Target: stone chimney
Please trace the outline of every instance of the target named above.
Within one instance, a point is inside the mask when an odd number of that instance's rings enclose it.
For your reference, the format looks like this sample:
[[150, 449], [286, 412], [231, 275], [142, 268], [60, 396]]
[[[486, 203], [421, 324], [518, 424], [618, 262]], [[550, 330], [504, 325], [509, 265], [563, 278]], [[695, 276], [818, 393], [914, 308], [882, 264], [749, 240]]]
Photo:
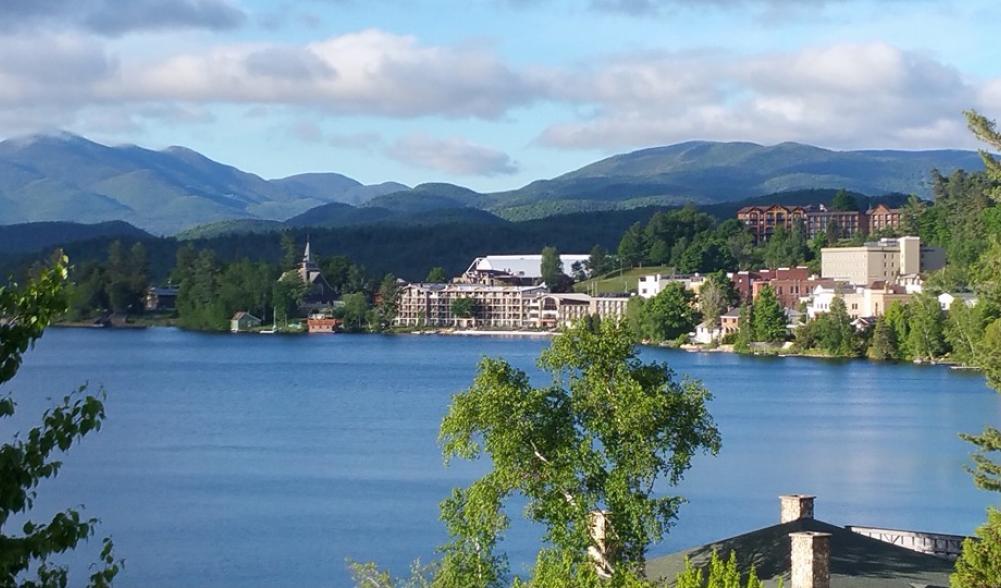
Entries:
[[790, 534], [791, 542], [791, 588], [830, 588], [830, 542], [831, 534], [820, 532], [795, 532]]
[[786, 523], [802, 519], [812, 519], [814, 516], [814, 502], [815, 496], [798, 494], [780, 496], [780, 524]]

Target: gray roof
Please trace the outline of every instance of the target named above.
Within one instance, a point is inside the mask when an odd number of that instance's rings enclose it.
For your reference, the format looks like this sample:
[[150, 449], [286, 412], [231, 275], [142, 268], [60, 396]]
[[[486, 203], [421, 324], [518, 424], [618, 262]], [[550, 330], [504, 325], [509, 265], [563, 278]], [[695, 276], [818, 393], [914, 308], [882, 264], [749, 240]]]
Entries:
[[669, 587], [683, 568], [686, 555], [696, 567], [706, 566], [714, 549], [724, 558], [735, 551], [741, 570], [748, 570], [753, 563], [759, 577], [767, 582], [781, 575], [785, 577], [785, 584], [789, 587], [790, 549], [789, 533], [803, 531], [831, 533], [831, 588], [908, 588], [912, 585], [947, 588], [954, 564], [946, 559], [924, 554], [861, 535], [844, 528], [811, 518], [806, 518], [757, 530], [746, 534], [651, 560], [647, 564], [648, 577], [657, 580], [665, 580]]
[[[466, 272], [477, 271], [491, 271], [507, 273], [513, 276], [535, 279], [541, 278], [541, 264], [542, 258], [541, 254], [529, 254], [525, 255], [492, 255], [476, 258]], [[576, 262], [586, 262], [590, 256], [586, 254], [561, 254], [560, 259], [562, 263], [564, 273], [568, 275], [572, 272], [572, 265]]]

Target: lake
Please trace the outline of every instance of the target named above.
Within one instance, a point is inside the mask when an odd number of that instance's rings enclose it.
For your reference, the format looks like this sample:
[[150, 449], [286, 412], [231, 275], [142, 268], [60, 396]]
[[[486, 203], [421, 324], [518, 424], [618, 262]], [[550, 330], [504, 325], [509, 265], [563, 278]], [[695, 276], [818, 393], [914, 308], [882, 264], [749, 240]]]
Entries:
[[[485, 464], [456, 463], [445, 469], [436, 442], [437, 428], [452, 394], [468, 386], [481, 356], [500, 356], [540, 378], [533, 364], [546, 339], [480, 337], [345, 335], [299, 337], [201, 334], [168, 329], [126, 331], [53, 329], [29, 353], [20, 374], [4, 389], [18, 400], [18, 418], [1, 421], [3, 439], [10, 439], [11, 428], [37, 422], [49, 401], [85, 383], [108, 390], [106, 426], [72, 449], [58, 478], [40, 486], [37, 515], [80, 504], [102, 521], [97, 535], [111, 534], [126, 565], [119, 586], [346, 586], [346, 559], [373, 560], [401, 574], [413, 558], [428, 560], [445, 537], [436, 506], [452, 487], [466, 484], [485, 470]], [[668, 362], [675, 371], [703, 380], [716, 396], [711, 406], [724, 440], [718, 457], [699, 457], [676, 492], [688, 498], [675, 529], [651, 553], [656, 555], [777, 523], [779, 494], [798, 492], [817, 494], [817, 517], [829, 522], [968, 534], [983, 520], [992, 496], [974, 489], [964, 468], [970, 448], [956, 434], [1001, 421], [1001, 401], [977, 374], [936, 367], [793, 358], [760, 358], [647, 349], [644, 358]], [[504, 543], [516, 571], [532, 561], [539, 529], [518, 523]], [[72, 557], [78, 583], [97, 546]]]

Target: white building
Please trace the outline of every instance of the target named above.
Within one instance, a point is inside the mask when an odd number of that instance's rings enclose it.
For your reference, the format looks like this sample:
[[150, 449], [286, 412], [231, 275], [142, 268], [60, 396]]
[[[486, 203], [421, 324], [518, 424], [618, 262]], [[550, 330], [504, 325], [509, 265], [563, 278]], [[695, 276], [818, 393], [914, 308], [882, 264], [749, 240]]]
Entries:
[[938, 296], [938, 299], [941, 309], [947, 312], [956, 301], [960, 301], [968, 307], [976, 306], [978, 299], [976, 295], [972, 293], [943, 293]]
[[687, 275], [679, 275], [647, 274], [640, 277], [638, 281], [637, 290], [640, 297], [645, 298], [651, 298], [656, 297], [669, 283], [682, 283], [686, 289], [698, 294], [705, 281], [705, 276], [699, 274]]
[[912, 295], [904, 286], [882, 282], [875, 282], [870, 286], [855, 286], [842, 282], [832, 286], [818, 286], [814, 289], [811, 301], [807, 306], [807, 314], [811, 320], [818, 315], [829, 312], [834, 299], [839, 298], [843, 299], [848, 313], [852, 318], [877, 317], [883, 315], [889, 306], [896, 302], [906, 303]]
[[875, 281], [896, 282], [902, 277], [940, 269], [945, 266], [945, 255], [942, 249], [920, 245], [920, 237], [907, 236], [897, 239], [883, 239], [877, 242], [870, 242], [858, 247], [845, 247], [823, 248], [821, 252], [821, 278], [841, 280], [857, 285], [868, 285]]

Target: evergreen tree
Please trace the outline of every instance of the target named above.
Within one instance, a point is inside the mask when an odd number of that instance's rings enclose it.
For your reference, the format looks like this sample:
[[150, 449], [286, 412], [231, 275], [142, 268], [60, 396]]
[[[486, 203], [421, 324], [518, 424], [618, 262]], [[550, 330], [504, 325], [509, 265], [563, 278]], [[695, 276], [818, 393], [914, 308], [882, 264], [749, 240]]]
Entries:
[[950, 588], [995, 588], [1001, 585], [1001, 512], [993, 507], [989, 507], [987, 522], [976, 530], [976, 539], [968, 538], [963, 542], [962, 553], [956, 562], [955, 571], [950, 578]]
[[[1001, 134], [998, 130], [994, 121], [988, 119], [973, 109], [965, 112], [969, 128], [977, 138], [996, 151], [1001, 151]], [[990, 192], [993, 199], [1001, 204], [1001, 163], [986, 150], [980, 150], [981, 157], [984, 163], [987, 175], [994, 184]]]
[[784, 341], [787, 333], [787, 318], [770, 285], [766, 284], [761, 289], [753, 304], [752, 332], [755, 341], [767, 342], [771, 343]]
[[879, 317], [875, 325], [872, 338], [867, 354], [869, 358], [876, 360], [893, 360], [899, 358], [899, 351], [897, 345], [896, 333], [891, 325], [886, 321], [885, 317]]
[[831, 208], [836, 211], [855, 211], [859, 209], [859, 205], [856, 199], [843, 189], [837, 191], [832, 200]]
[[909, 311], [908, 306], [898, 301], [894, 301], [887, 308], [883, 318], [887, 325], [893, 329], [894, 333], [894, 338], [897, 344], [897, 355], [895, 359], [906, 360], [912, 358], [908, 342], [910, 338], [909, 317]]
[[590, 252], [589, 258], [587, 263], [587, 267], [592, 277], [604, 274], [609, 271], [608, 262], [609, 262], [607, 252], [601, 245], [594, 245]]
[[381, 329], [389, 328], [396, 317], [398, 309], [398, 300], [399, 286], [397, 282], [397, 278], [392, 274], [387, 274], [382, 281], [379, 289], [378, 322]]
[[295, 269], [299, 266], [299, 252], [294, 238], [290, 230], [282, 233], [280, 242], [282, 255], [282, 265], [281, 269], [284, 271]]
[[634, 223], [623, 235], [618, 247], [618, 256], [624, 267], [634, 267], [639, 265], [644, 261], [647, 252], [641, 223]]
[[741, 307], [738, 320], [738, 330], [734, 342], [734, 350], [741, 353], [749, 352], [751, 343], [755, 340], [754, 333], [753, 316], [754, 312], [753, 305], [746, 301]]
[[552, 246], [548, 246], [543, 248], [541, 256], [541, 264], [540, 271], [542, 280], [549, 288], [552, 292], [561, 292], [565, 290], [567, 280], [560, 254], [557, 248]]
[[424, 281], [430, 283], [444, 283], [448, 281], [447, 275], [443, 267], [437, 266], [430, 269]]

